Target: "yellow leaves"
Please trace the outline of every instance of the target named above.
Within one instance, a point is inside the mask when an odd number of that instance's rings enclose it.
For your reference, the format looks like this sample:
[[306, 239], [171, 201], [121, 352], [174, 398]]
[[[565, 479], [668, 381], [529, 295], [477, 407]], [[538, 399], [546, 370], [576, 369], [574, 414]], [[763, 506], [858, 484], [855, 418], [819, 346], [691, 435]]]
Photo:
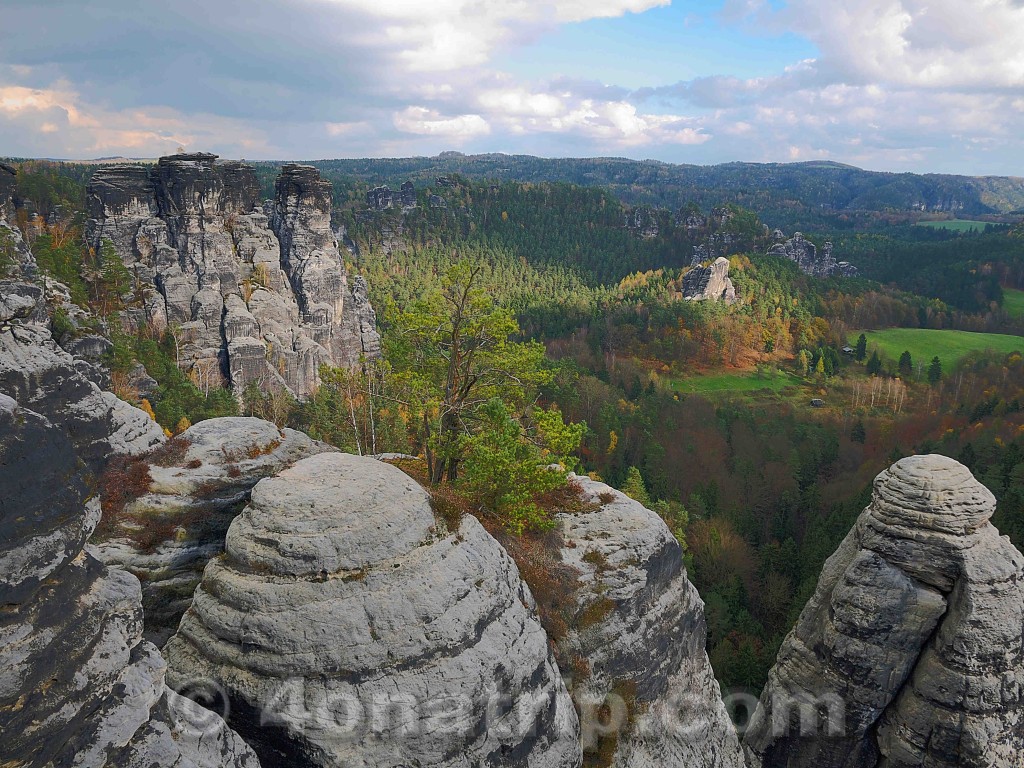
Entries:
[[175, 428], [175, 434], [180, 434], [185, 431], [191, 427], [191, 423], [188, 418], [183, 416], [178, 422]]
[[155, 423], [156, 420], [155, 413], [148, 399], [143, 398], [140, 405], [140, 409], [144, 411]]
[[618, 442], [618, 436], [615, 430], [611, 430], [609, 434], [609, 444], [607, 450], [607, 454], [611, 455], [615, 450], [617, 446]]

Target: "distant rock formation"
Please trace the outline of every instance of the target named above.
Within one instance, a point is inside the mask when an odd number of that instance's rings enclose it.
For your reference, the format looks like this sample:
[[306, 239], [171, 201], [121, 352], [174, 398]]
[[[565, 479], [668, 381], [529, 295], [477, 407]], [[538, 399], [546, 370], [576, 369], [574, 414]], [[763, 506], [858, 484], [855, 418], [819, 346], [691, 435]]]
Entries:
[[961, 464], [940, 455], [905, 458], [877, 476], [871, 503], [823, 570], [816, 590], [782, 647], [744, 741], [751, 768], [902, 768], [971, 766], [978, 768], [1020, 767], [1024, 748], [1024, 557], [989, 522], [996, 500]]
[[741, 750], [706, 653], [706, 627], [702, 600], [687, 578], [678, 541], [657, 514], [613, 488], [585, 477], [576, 477], [586, 496], [595, 506], [591, 511], [557, 516], [566, 545], [561, 552], [563, 562], [579, 571], [589, 599], [597, 595], [606, 617], [568, 639], [573, 651], [588, 662], [591, 675], [574, 688], [574, 698], [581, 703], [600, 701], [611, 691], [628, 697], [629, 721], [618, 736], [611, 765], [620, 768], [654, 768], [662, 766], [684, 766], [688, 768], [744, 768]]
[[[848, 262], [837, 262], [832, 254], [833, 244], [827, 240], [819, 250], [815, 245], [804, 237], [802, 233], [797, 232], [790, 238], [782, 242], [777, 242], [769, 248], [766, 254], [790, 259], [806, 274], [817, 277], [846, 276], [855, 276], [858, 272], [857, 268]], [[777, 241], [784, 237], [781, 231], [775, 230], [774, 236]]]
[[417, 199], [415, 187], [412, 181], [406, 181], [401, 185], [400, 199], [401, 205], [403, 210], [409, 210], [416, 207], [417, 203]]
[[653, 239], [657, 237], [660, 231], [657, 215], [657, 211], [646, 207], [638, 207], [627, 213], [625, 221], [625, 227], [634, 232], [643, 239]]
[[202, 382], [231, 383], [239, 393], [251, 381], [262, 387], [282, 387], [303, 398], [316, 387], [320, 364], [351, 366], [362, 356], [379, 355], [379, 341], [364, 279], [357, 277], [349, 283], [330, 224], [331, 188], [314, 167], [285, 164], [275, 186], [275, 201], [260, 205], [258, 181], [251, 166], [205, 154], [162, 157], [156, 166], [118, 165], [97, 170], [87, 188], [88, 213], [87, 236], [93, 248], [110, 239], [124, 263], [142, 285], [152, 287], [143, 305], [128, 312], [131, 320], [163, 328], [173, 324], [180, 339], [179, 363]]
[[374, 188], [368, 191], [366, 195], [367, 206], [372, 210], [378, 211], [392, 209], [394, 194], [387, 185], [382, 185]]
[[146, 483], [125, 506], [106, 515], [93, 540], [96, 556], [109, 566], [126, 568], [141, 580], [146, 638], [161, 646], [175, 631], [183, 613], [188, 608], [207, 562], [222, 553], [228, 526], [248, 500], [251, 489], [260, 479], [273, 475], [306, 457], [334, 449], [290, 428], [279, 429], [270, 422], [248, 417], [228, 417], [203, 420], [174, 438], [162, 450], [140, 457], [131, 470]]
[[576, 768], [581, 762], [576, 715], [533, 609], [533, 600], [513, 561], [472, 516], [464, 517], [457, 532], [440, 529], [425, 491], [402, 471], [370, 458], [324, 452], [255, 485], [249, 505], [228, 529], [225, 557], [210, 561], [193, 603], [165, 648], [172, 683], [198, 676], [219, 681], [231, 695], [231, 722], [269, 765], [335, 766], [340, 765], [523, 766]]
[[720, 256], [712, 264], [705, 267], [699, 266], [692, 267], [683, 277], [683, 299], [688, 300], [705, 300], [724, 301], [731, 304], [736, 301], [736, 293], [734, 285], [728, 275], [729, 269], [729, 259]]
[[[8, 395], [0, 395], [0, 582], [0, 735], [0, 758], [5, 766], [122, 766], [126, 768], [258, 768], [259, 762], [249, 747], [214, 714], [170, 691], [164, 683], [165, 664], [155, 646], [141, 639], [142, 607], [139, 580], [124, 571], [108, 570], [83, 548], [100, 516], [100, 499], [88, 492], [88, 466], [80, 462], [65, 434], [41, 415], [20, 405]], [[63, 370], [50, 369], [44, 389], [59, 385]]]

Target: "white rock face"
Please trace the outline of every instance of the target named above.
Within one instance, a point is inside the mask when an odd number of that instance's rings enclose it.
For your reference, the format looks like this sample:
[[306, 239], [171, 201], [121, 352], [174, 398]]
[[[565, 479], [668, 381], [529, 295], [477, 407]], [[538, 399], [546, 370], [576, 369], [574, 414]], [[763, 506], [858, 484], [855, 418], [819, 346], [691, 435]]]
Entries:
[[320, 365], [353, 366], [361, 356], [378, 356], [381, 344], [364, 279], [358, 276], [349, 281], [331, 227], [331, 187], [313, 166], [285, 165], [277, 182], [276, 199], [264, 205], [259, 199], [259, 186], [253, 167], [238, 162], [218, 161], [215, 155], [197, 154], [162, 157], [155, 167], [120, 165], [96, 170], [87, 189], [89, 208], [88, 237], [94, 248], [109, 240], [128, 269], [154, 289], [144, 308], [129, 311], [130, 319], [162, 329], [173, 324], [177, 329], [183, 366], [204, 383], [231, 383], [239, 393], [251, 382], [265, 388], [284, 388], [301, 398], [315, 390]]
[[225, 556], [209, 562], [192, 606], [164, 650], [177, 685], [199, 676], [216, 680], [231, 694], [232, 722], [269, 764], [314, 766], [579, 766], [581, 758], [576, 715], [514, 562], [471, 516], [464, 519], [458, 532], [439, 531], [426, 493], [400, 470], [370, 458], [328, 452], [302, 461], [255, 486], [248, 506], [229, 528]]
[[567, 639], [576, 652], [590, 663], [590, 677], [574, 689], [576, 700], [601, 700], [609, 692], [627, 693], [626, 704], [633, 708], [628, 725], [618, 739], [613, 765], [630, 768], [677, 765], [693, 768], [742, 768], [744, 759], [706, 653], [706, 629], [701, 598], [686, 576], [679, 544], [658, 515], [615, 489], [585, 477], [577, 477], [590, 501], [598, 505], [594, 511], [558, 516], [567, 547], [562, 550], [562, 560], [581, 572], [588, 601], [599, 595], [607, 602], [607, 617]]
[[[87, 494], [86, 471], [64, 434], [36, 412], [19, 407], [12, 397], [0, 397], [0, 530], [0, 606], [0, 764], [7, 766], [56, 766], [157, 768], [259, 768], [255, 754], [214, 714], [180, 702], [164, 683], [165, 663], [154, 646], [141, 640], [142, 614], [139, 580], [124, 571], [109, 571], [82, 547], [99, 518], [99, 499]], [[206, 720], [202, 733], [188, 726]]]
[[720, 257], [707, 267], [696, 265], [683, 276], [683, 299], [688, 300], [704, 300], [723, 301], [728, 304], [734, 303], [737, 297], [734, 285], [728, 275], [729, 271], [729, 260], [724, 257]]
[[223, 552], [225, 535], [232, 520], [248, 500], [251, 489], [261, 479], [275, 474], [302, 459], [333, 448], [292, 429], [279, 429], [271, 422], [249, 417], [226, 417], [201, 421], [173, 439], [164, 450], [137, 459], [144, 464], [150, 481], [148, 492], [128, 502], [120, 513], [107, 520], [94, 539], [96, 556], [108, 565], [127, 569], [143, 581], [143, 601], [146, 616], [145, 637], [161, 646], [177, 628], [180, 618], [189, 605], [207, 562]]
[[1024, 557], [988, 522], [995, 508], [995, 498], [962, 465], [941, 455], [905, 458], [876, 477], [872, 501], [835, 554], [825, 564], [817, 590], [784, 643], [744, 742], [751, 766], [890, 768], [976, 766], [986, 768], [1007, 768], [1024, 764]]

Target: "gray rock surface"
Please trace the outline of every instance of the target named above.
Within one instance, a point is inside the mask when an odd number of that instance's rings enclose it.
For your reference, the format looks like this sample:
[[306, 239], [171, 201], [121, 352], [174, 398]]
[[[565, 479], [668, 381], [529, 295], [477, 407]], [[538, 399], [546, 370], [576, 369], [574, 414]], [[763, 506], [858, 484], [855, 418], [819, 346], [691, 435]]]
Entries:
[[952, 767], [1008, 768], [1024, 762], [1024, 557], [988, 522], [996, 505], [991, 493], [960, 464], [940, 455], [905, 458], [876, 477], [872, 501], [835, 554], [826, 562], [815, 593], [783, 645], [743, 744], [752, 767], [875, 768]]
[[729, 271], [729, 259], [720, 256], [711, 264], [705, 267], [695, 266], [685, 273], [683, 277], [683, 299], [688, 300], [704, 300], [723, 301], [729, 304], [736, 302], [736, 293], [734, 285], [728, 275]]
[[17, 181], [16, 168], [0, 162], [0, 278], [9, 277], [32, 277], [36, 271], [35, 261], [16, 224], [15, 195]]
[[223, 552], [225, 535], [233, 518], [248, 501], [251, 489], [262, 478], [272, 476], [303, 458], [333, 449], [289, 428], [279, 429], [270, 422], [248, 417], [226, 417], [201, 421], [176, 437], [164, 448], [137, 460], [144, 465], [149, 487], [115, 514], [108, 514], [93, 539], [95, 555], [109, 566], [122, 567], [141, 579], [145, 622], [145, 637], [160, 646], [176, 630], [181, 617], [190, 604], [207, 562]]
[[579, 571], [585, 587], [580, 598], [602, 608], [604, 618], [569, 636], [569, 645], [590, 664], [590, 676], [573, 688], [576, 701], [600, 701], [611, 691], [625, 698], [628, 720], [618, 738], [613, 765], [628, 768], [683, 765], [687, 768], [742, 768], [744, 759], [706, 653], [706, 628], [702, 601], [686, 575], [680, 545], [658, 515], [619, 491], [585, 477], [577, 477], [587, 498], [595, 504], [592, 511], [557, 516], [567, 545], [562, 551], [562, 560]]
[[98, 384], [104, 377], [92, 364], [74, 357], [55, 343], [44, 321], [46, 317], [44, 289], [33, 283], [0, 281], [0, 391], [59, 425], [70, 438], [79, 456], [94, 471], [99, 471], [112, 454], [141, 454], [162, 443], [165, 439], [162, 430], [146, 413], [102, 390]]
[[261, 205], [257, 179], [251, 166], [205, 154], [162, 157], [155, 167], [120, 165], [97, 169], [87, 189], [89, 214], [87, 237], [94, 248], [109, 239], [131, 273], [154, 288], [144, 307], [130, 312], [132, 322], [179, 329], [182, 366], [203, 381], [232, 384], [239, 392], [252, 381], [262, 387], [283, 387], [302, 398], [316, 388], [320, 364], [351, 366], [362, 356], [379, 355], [379, 338], [364, 282], [358, 277], [350, 286], [330, 223], [331, 187], [312, 166], [285, 165], [277, 182], [275, 200]]
[[[575, 713], [515, 564], [474, 518], [465, 517], [458, 531], [446, 532], [436, 522], [426, 493], [402, 471], [371, 458], [324, 452], [255, 485], [250, 503], [228, 530], [225, 557], [210, 561], [191, 607], [165, 649], [175, 683], [199, 676], [219, 681], [230, 692], [232, 722], [269, 766], [578, 766], [581, 760]], [[504, 695], [524, 709], [509, 711]]]
[[[816, 277], [847, 276], [855, 276], [858, 272], [856, 267], [847, 262], [837, 262], [832, 254], [833, 244], [827, 240], [820, 249], [804, 237], [802, 233], [796, 232], [790, 239], [781, 242], [777, 242], [769, 248], [767, 254], [791, 260], [805, 273]], [[785, 237], [776, 229], [776, 237]]]
[[[6, 395], [0, 395], [0, 550], [0, 764], [7, 766], [110, 766], [186, 768], [257, 768], [259, 764], [253, 752], [213, 714], [181, 701], [164, 684], [165, 664], [154, 646], [141, 640], [142, 612], [139, 580], [122, 571], [109, 571], [82, 547], [100, 516], [98, 499], [88, 493], [88, 469], [80, 463], [64, 432]], [[193, 726], [205, 722], [201, 732]]]

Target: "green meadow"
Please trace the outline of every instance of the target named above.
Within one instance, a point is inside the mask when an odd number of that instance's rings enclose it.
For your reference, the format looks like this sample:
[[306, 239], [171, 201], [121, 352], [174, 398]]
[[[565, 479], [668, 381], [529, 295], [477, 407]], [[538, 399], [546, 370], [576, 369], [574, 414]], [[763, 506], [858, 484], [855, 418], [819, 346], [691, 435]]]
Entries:
[[1024, 291], [1020, 290], [1004, 288], [1003, 293], [1004, 297], [1003, 308], [1011, 317], [1020, 318], [1024, 318]]
[[[897, 361], [904, 350], [910, 352], [915, 365], [930, 362], [933, 357], [938, 357], [947, 369], [971, 352], [990, 350], [1007, 354], [1014, 351], [1024, 351], [1024, 337], [1002, 334], [979, 333], [954, 330], [892, 328], [879, 331], [864, 331], [868, 344], [868, 353], [877, 348], [881, 357]], [[853, 332], [849, 338], [850, 345], [854, 347], [860, 332]]]
[[973, 229], [981, 232], [989, 222], [970, 220], [960, 220], [929, 221], [920, 221], [915, 225], [948, 230], [956, 232], [967, 232]]
[[799, 385], [803, 383], [799, 377], [787, 372], [775, 370], [760, 371], [711, 373], [673, 381], [672, 388], [678, 392], [690, 394], [746, 393], [766, 390], [777, 392], [788, 386]]

